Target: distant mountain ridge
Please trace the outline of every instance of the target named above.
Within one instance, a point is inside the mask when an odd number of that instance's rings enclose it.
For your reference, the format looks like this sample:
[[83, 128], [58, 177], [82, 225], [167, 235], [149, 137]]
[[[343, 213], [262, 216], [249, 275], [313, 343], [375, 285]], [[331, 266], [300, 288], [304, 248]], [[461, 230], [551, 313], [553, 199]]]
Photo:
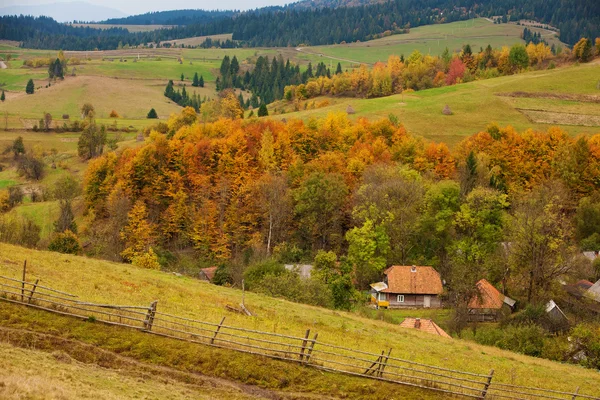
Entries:
[[183, 9], [181, 10], [175, 10], [151, 12], [119, 18], [111, 18], [100, 22], [107, 24], [132, 25], [187, 25], [193, 23], [204, 23], [218, 19], [233, 16], [240, 11], [223, 10], [210, 11], [199, 9]]
[[117, 9], [96, 5], [81, 1], [75, 1], [73, 2], [66, 2], [36, 5], [20, 5], [4, 7], [0, 8], [0, 15], [17, 15], [48, 16], [59, 22], [86, 21], [100, 21], [112, 18], [124, 17], [128, 15]]

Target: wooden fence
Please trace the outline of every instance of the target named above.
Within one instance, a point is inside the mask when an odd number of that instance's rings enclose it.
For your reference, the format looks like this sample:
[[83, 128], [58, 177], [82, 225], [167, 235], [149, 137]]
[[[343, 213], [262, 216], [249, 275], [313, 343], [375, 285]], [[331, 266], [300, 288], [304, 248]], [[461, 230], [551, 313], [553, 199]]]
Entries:
[[481, 399], [538, 400], [552, 399], [559, 400], [592, 399], [600, 400], [600, 398], [575, 392], [560, 391], [512, 385], [493, 381], [493, 370], [488, 374], [478, 374], [419, 363], [392, 356], [393, 349], [383, 349], [379, 354], [330, 344], [318, 339], [318, 334], [308, 329], [301, 337], [253, 330], [225, 324], [225, 317], [218, 323], [186, 318], [158, 311], [158, 301], [154, 301], [148, 306], [139, 306], [100, 304], [82, 301], [77, 296], [40, 285], [38, 279], [34, 283], [25, 281], [25, 266], [22, 280], [0, 276], [0, 299], [6, 301], [56, 313], [135, 329], [149, 333], [181, 340], [293, 362], [324, 370], [433, 390], [452, 396]]

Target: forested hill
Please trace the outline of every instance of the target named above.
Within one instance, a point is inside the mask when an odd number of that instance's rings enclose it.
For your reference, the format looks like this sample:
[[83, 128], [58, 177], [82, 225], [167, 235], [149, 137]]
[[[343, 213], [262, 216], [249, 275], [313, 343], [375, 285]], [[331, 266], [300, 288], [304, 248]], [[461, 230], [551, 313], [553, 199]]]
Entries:
[[[68, 29], [48, 18], [39, 28], [33, 18], [0, 17], [0, 38], [21, 41], [25, 47], [36, 48], [74, 50], [115, 49], [119, 42], [133, 46], [154, 42], [190, 37], [233, 32], [233, 39], [244, 42], [248, 46], [270, 47], [275, 46], [320, 45], [369, 40], [383, 35], [404, 32], [408, 28], [430, 24], [450, 22], [476, 17], [507, 16], [512, 20], [531, 19], [559, 27], [561, 41], [572, 45], [582, 37], [593, 39], [600, 36], [600, 2], [584, 0], [469, 0], [394, 0], [388, 2], [352, 7], [298, 9], [293, 7], [257, 9], [232, 16], [208, 13], [200, 14], [199, 20], [190, 15], [192, 23], [173, 28], [148, 32], [130, 33], [124, 30], [102, 32], [77, 28]], [[168, 13], [160, 13], [165, 23], [185, 17], [186, 12], [173, 11], [172, 18], [167, 18]], [[336, 5], [345, 0], [320, 0], [329, 1]], [[141, 22], [148, 17], [137, 16]]]
[[112, 18], [100, 23], [107, 24], [145, 25], [184, 25], [204, 23], [228, 17], [231, 17], [240, 12], [234, 11], [213, 11], [186, 9], [184, 10], [177, 10], [154, 12], [120, 18]]

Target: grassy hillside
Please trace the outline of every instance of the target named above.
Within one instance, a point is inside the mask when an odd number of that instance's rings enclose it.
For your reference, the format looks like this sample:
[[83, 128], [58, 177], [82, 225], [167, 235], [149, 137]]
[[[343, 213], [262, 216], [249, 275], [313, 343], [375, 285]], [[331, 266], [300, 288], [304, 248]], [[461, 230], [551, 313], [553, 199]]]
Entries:
[[[447, 48], [452, 52], [459, 52], [465, 44], [469, 44], [476, 52], [481, 47], [485, 48], [488, 44], [495, 48], [512, 45], [516, 43], [524, 43], [520, 36], [523, 32], [524, 27], [514, 24], [496, 24], [483, 18], [445, 24], [431, 25], [414, 28], [408, 34], [394, 35], [379, 39], [365, 42], [312, 47], [306, 49], [311, 52], [322, 54], [324, 56], [350, 60], [367, 63], [374, 63], [378, 61], [386, 61], [389, 55], [398, 55], [403, 54], [407, 56], [415, 50], [419, 51], [424, 54], [439, 55]], [[554, 32], [537, 28], [530, 28], [536, 32], [540, 32], [545, 40], [550, 44], [561, 44]]]
[[[24, 93], [12, 93], [7, 96], [7, 101], [0, 106], [0, 112], [5, 112], [23, 118], [41, 118], [44, 111], [52, 114], [55, 120], [59, 120], [63, 114], [67, 114], [74, 118], [79, 118], [81, 106], [87, 102], [93, 104], [98, 118], [108, 118], [111, 110], [116, 110], [123, 119], [145, 119], [148, 112], [151, 108], [155, 108], [160, 118], [165, 118], [174, 112], [178, 112], [181, 108], [163, 96], [165, 84], [160, 81], [141, 81], [125, 79], [113, 79], [105, 77], [78, 76], [70, 77], [47, 88], [40, 89], [35, 95], [28, 95]], [[117, 120], [118, 126], [126, 126], [121, 121]]]
[[[586, 133], [591, 134], [600, 133], [600, 123], [596, 118], [600, 113], [600, 103], [575, 99], [559, 99], [543, 97], [547, 92], [556, 95], [600, 95], [600, 91], [596, 86], [600, 75], [600, 63], [596, 62], [551, 70], [537, 71], [485, 80], [374, 99], [336, 98], [330, 99], [332, 106], [280, 115], [276, 118], [298, 118], [306, 120], [315, 117], [321, 117], [331, 112], [345, 112], [348, 105], [352, 106], [356, 112], [351, 118], [387, 118], [389, 114], [395, 114], [411, 133], [423, 136], [429, 139], [454, 145], [467, 136], [485, 129], [488, 124], [495, 122], [502, 126], [511, 125], [520, 130], [530, 129], [545, 130], [552, 126], [557, 125], [574, 135]], [[540, 98], [528, 98], [512, 97], [508, 95], [516, 91], [541, 93]], [[448, 116], [442, 114], [445, 105], [449, 106], [454, 115]], [[577, 119], [568, 113], [578, 114], [581, 118]], [[321, 99], [315, 99], [315, 103], [319, 103]], [[547, 116], [558, 118], [553, 120]]]
[[[84, 399], [115, 400], [125, 398], [168, 398], [173, 400], [226, 398], [236, 400], [265, 398], [245, 393], [237, 387], [223, 380], [210, 380], [205, 378], [184, 376], [188, 379], [177, 379], [177, 375], [169, 377], [169, 371], [142, 367], [133, 363], [121, 364], [119, 368], [107, 368], [105, 363], [102, 367], [86, 360], [80, 360], [73, 358], [63, 350], [48, 352], [15, 347], [5, 343], [0, 343], [0, 398], [7, 400], [28, 399], [34, 400], [49, 399]], [[82, 358], [81, 352], [72, 356]]]
[[[227, 316], [228, 324], [283, 334], [298, 335], [308, 328], [319, 333], [319, 339], [325, 342], [377, 352], [390, 347], [394, 349], [395, 356], [419, 362], [479, 373], [488, 373], [490, 368], [495, 368], [495, 380], [501, 382], [558, 389], [573, 388], [580, 385], [582, 392], [599, 393], [600, 385], [596, 371], [534, 358], [458, 340], [446, 339], [406, 329], [380, 321], [363, 318], [355, 314], [317, 308], [262, 296], [252, 293], [246, 294], [246, 305], [258, 316], [248, 317], [226, 312], [225, 305], [240, 303], [241, 291], [211, 285], [188, 277], [178, 276], [157, 271], [142, 270], [128, 265], [25, 249], [0, 243], [0, 274], [12, 277], [19, 277], [23, 260], [28, 259], [28, 280], [40, 278], [45, 285], [73, 293], [88, 301], [140, 305], [146, 305], [158, 298], [160, 311], [219, 323], [222, 316]], [[93, 334], [79, 331], [77, 335], [89, 338]]]

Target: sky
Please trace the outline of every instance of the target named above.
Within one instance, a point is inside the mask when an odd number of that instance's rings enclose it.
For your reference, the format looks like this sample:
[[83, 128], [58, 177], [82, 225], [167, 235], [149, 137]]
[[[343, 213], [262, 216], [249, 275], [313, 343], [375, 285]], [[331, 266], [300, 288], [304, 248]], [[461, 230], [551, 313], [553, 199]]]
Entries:
[[[159, 11], [181, 9], [203, 9], [212, 10], [219, 9], [221, 10], [234, 9], [244, 10], [273, 5], [283, 5], [297, 0], [220, 0], [216, 1], [204, 0], [195, 1], [183, 0], [82, 0], [89, 3], [117, 9], [129, 15], [142, 14], [151, 11]], [[67, 3], [71, 1], [51, 0], [0, 0], [0, 6], [4, 7], [20, 5], [25, 6], [46, 4], [53, 3]]]

